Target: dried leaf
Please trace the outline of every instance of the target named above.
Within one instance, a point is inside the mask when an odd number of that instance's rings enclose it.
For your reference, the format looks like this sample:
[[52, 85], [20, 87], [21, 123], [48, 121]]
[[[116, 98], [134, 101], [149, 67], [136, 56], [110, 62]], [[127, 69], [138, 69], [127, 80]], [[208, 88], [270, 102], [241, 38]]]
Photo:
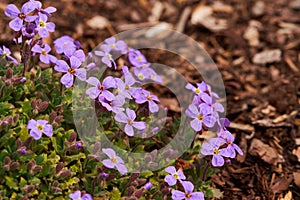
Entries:
[[281, 59], [281, 50], [279, 49], [275, 49], [273, 50], [266, 50], [256, 54], [255, 55], [253, 58], [253, 62], [256, 64], [263, 64], [275, 62], [279, 62]]
[[254, 156], [258, 156], [264, 161], [270, 164], [276, 165], [277, 163], [282, 162], [282, 158], [281, 158], [276, 150], [270, 146], [262, 142], [261, 140], [254, 138], [251, 143], [249, 150], [249, 154], [253, 155]]
[[300, 187], [300, 172], [294, 172], [293, 175], [295, 184], [299, 187]]
[[86, 22], [88, 26], [89, 26], [94, 29], [100, 29], [100, 30], [105, 28], [105, 26], [106, 28], [108, 24], [108, 20], [104, 17], [100, 16], [96, 16], [90, 19]]
[[271, 191], [276, 194], [277, 193], [279, 193], [283, 191], [287, 190], [287, 189], [292, 181], [293, 179], [293, 177], [286, 178], [284, 177], [282, 178], [272, 186], [271, 187]]
[[205, 6], [199, 5], [192, 13], [191, 19], [191, 23], [195, 25], [201, 24], [202, 25], [212, 31], [219, 31], [224, 30], [228, 28], [228, 24], [227, 20], [223, 19], [216, 18], [212, 16], [214, 12], [213, 8], [209, 6]]

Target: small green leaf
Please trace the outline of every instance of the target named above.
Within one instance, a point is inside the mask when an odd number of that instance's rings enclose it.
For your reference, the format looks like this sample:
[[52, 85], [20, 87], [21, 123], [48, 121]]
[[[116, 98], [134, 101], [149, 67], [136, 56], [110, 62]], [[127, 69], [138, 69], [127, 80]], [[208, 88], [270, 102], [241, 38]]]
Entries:
[[7, 176], [5, 176], [6, 184], [9, 188], [16, 190], [18, 190], [17, 182], [14, 178]]
[[118, 188], [114, 187], [111, 193], [111, 199], [117, 200], [121, 199], [121, 193]]

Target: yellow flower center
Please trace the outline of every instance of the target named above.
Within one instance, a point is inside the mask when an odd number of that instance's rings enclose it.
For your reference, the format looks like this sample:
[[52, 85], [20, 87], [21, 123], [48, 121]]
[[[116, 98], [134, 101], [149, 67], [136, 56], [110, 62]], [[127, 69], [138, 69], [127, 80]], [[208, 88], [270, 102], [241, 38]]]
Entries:
[[125, 89], [128, 90], [130, 89], [130, 86], [126, 84]]
[[148, 101], [151, 101], [152, 99], [153, 98], [149, 95], [146, 97]]
[[130, 125], [134, 124], [133, 123], [133, 122], [130, 118], [128, 121], [129, 126]]
[[37, 129], [40, 131], [44, 130], [43, 129], [43, 125], [39, 125], [41, 124], [37, 125]]
[[112, 60], [112, 58], [111, 54], [107, 53], [106, 52], [106, 57], [110, 60]]
[[47, 52], [43, 49], [41, 53], [42, 55], [46, 56], [47, 54]]
[[45, 28], [46, 27], [46, 23], [43, 21], [39, 21], [39, 25], [41, 28]]
[[113, 157], [112, 159], [111, 157], [111, 160], [114, 164], [117, 163], [117, 159]]
[[218, 154], [220, 153], [219, 149], [215, 148], [214, 147], [213, 154], [219, 155]]
[[74, 75], [76, 71], [75, 70], [74, 68], [69, 68], [68, 71], [70, 74]]
[[176, 180], [177, 179], [179, 178], [179, 175], [176, 173], [174, 173], [173, 176]]
[[203, 120], [203, 116], [204, 115], [200, 114], [196, 117], [200, 120]]
[[22, 13], [21, 13], [17, 15], [19, 16], [18, 17], [23, 20], [25, 19], [26, 15]]
[[110, 47], [113, 49], [117, 48], [116, 47], [115, 43], [114, 45], [113, 43]]
[[195, 91], [197, 94], [201, 93], [201, 90], [198, 88], [197, 87]]
[[138, 75], [139, 79], [143, 80], [144, 79], [144, 75], [142, 74], [140, 74]]
[[105, 87], [102, 85], [101, 85], [97, 87], [99, 88], [98, 89], [101, 91], [105, 90]]
[[140, 57], [137, 57], [138, 62], [139, 61], [142, 61], [142, 57], [138, 56]]
[[189, 193], [185, 193], [185, 197], [188, 198], [192, 197], [191, 196], [191, 194]]

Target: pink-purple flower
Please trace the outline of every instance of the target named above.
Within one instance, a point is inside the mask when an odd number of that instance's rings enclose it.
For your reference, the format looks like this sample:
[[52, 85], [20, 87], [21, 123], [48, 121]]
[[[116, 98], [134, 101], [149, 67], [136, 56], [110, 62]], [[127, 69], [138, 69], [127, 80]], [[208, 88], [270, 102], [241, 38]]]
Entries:
[[69, 198], [72, 200], [92, 200], [92, 196], [89, 194], [87, 194], [87, 193], [82, 196], [81, 193], [82, 192], [78, 190], [73, 193], [69, 194]]
[[117, 41], [115, 37], [111, 37], [104, 40], [105, 43], [101, 45], [102, 50], [103, 49], [107, 49], [109, 51], [118, 51], [122, 53], [122, 54], [126, 54], [127, 52], [127, 45], [124, 41], [120, 40]]
[[48, 121], [46, 120], [37, 120], [31, 119], [28, 123], [27, 127], [26, 128], [30, 130], [30, 134], [35, 140], [39, 140], [42, 136], [42, 134], [44, 134], [49, 137], [51, 137], [53, 134], [53, 130], [52, 125], [48, 124]]
[[148, 63], [145, 57], [139, 50], [131, 49], [130, 50], [128, 54], [128, 57], [129, 61], [133, 66], [138, 67], [139, 67], [147, 63]]
[[218, 132], [219, 141], [221, 145], [225, 144], [228, 146], [224, 148], [227, 152], [227, 156], [231, 158], [235, 158], [236, 156], [236, 151], [241, 155], [243, 155], [243, 153], [239, 146], [233, 143], [234, 141], [234, 137], [229, 131], [225, 130], [224, 130], [219, 133]]
[[44, 44], [42, 45], [43, 47], [39, 46], [41, 45], [36, 44], [31, 50], [35, 53], [39, 53], [40, 54], [39, 58], [41, 62], [46, 63], [44, 64], [56, 63], [57, 59], [56, 57], [50, 54], [48, 54], [51, 50], [50, 46], [48, 44]]
[[9, 49], [3, 45], [2, 48], [0, 46], [0, 55], [3, 56], [3, 57], [8, 59], [14, 62], [14, 64], [18, 64], [18, 61], [14, 58], [11, 56], [11, 52], [10, 49]]
[[103, 152], [110, 158], [102, 161], [103, 165], [108, 168], [113, 169], [111, 168], [116, 168], [122, 175], [127, 173], [128, 172], [124, 162], [119, 156], [117, 156], [114, 150], [110, 148], [103, 148], [102, 151]]
[[58, 54], [62, 54], [63, 53], [67, 55], [73, 54], [73, 53], [76, 49], [76, 45], [73, 43], [75, 42], [73, 38], [65, 35], [59, 38], [54, 41], [54, 46]]
[[181, 181], [186, 179], [185, 175], [184, 174], [181, 169], [177, 170], [176, 169], [174, 166], [170, 166], [165, 169], [165, 171], [169, 173], [164, 179], [164, 181], [168, 183], [169, 186], [172, 186], [176, 184], [177, 182], [177, 180], [181, 182]]
[[36, 9], [36, 4], [30, 1], [28, 2], [27, 2], [22, 6], [21, 11], [13, 4], [9, 4], [6, 8], [5, 11], [5, 15], [13, 19], [9, 24], [9, 27], [15, 31], [20, 31], [23, 26], [24, 20], [27, 22], [32, 22], [38, 17], [36, 16], [30, 16], [29, 14]]
[[172, 199], [175, 200], [183, 200], [181, 199], [188, 200], [204, 200], [204, 194], [201, 192], [193, 192], [194, 188], [194, 186], [191, 182], [187, 181], [186, 181], [181, 182], [181, 183], [184, 189], [184, 193], [183, 191], [176, 190], [172, 190]]
[[202, 143], [201, 152], [204, 155], [212, 155], [212, 165], [215, 167], [220, 167], [224, 165], [224, 158], [222, 157], [230, 157], [230, 155], [226, 149], [222, 148], [220, 148], [220, 142], [219, 138], [212, 138], [207, 142]]
[[193, 119], [190, 123], [191, 127], [196, 131], [198, 131], [202, 130], [202, 124], [203, 124], [207, 127], [213, 127], [216, 121], [216, 120], [211, 114], [211, 110], [204, 107], [193, 105], [195, 104], [191, 104], [186, 111], [186, 115], [191, 118]]
[[133, 95], [136, 103], [141, 104], [147, 102], [148, 102], [148, 106], [151, 113], [157, 112], [159, 109], [159, 105], [158, 107], [157, 102], [160, 102], [158, 98], [154, 95], [152, 95], [149, 91], [142, 89], [137, 89], [134, 93]]
[[49, 32], [54, 32], [55, 30], [55, 24], [52, 22], [47, 22], [48, 18], [47, 15], [43, 14], [39, 14], [39, 18], [36, 21], [37, 28], [39, 36], [42, 38], [47, 38], [49, 36]]
[[86, 94], [92, 99], [96, 99], [98, 96], [99, 100], [100, 101], [101, 101], [100, 96], [104, 97], [106, 100], [110, 101], [114, 100], [115, 97], [108, 89], [117, 87], [116, 86], [114, 77], [108, 76], [103, 80], [102, 84], [97, 78], [93, 77], [88, 77], [90, 78], [85, 81], [94, 87], [92, 87], [86, 90]]
[[68, 88], [70, 88], [73, 84], [74, 80], [74, 76], [78, 77], [81, 81], [85, 81], [86, 79], [86, 69], [78, 67], [81, 65], [81, 61], [77, 58], [72, 56], [70, 59], [70, 66], [63, 60], [59, 60], [57, 61], [55, 66], [54, 69], [59, 72], [65, 72], [67, 73], [63, 75], [60, 81], [60, 82]]
[[125, 133], [129, 136], [133, 136], [134, 134], [134, 132], [133, 127], [139, 130], [142, 130], [146, 128], [146, 123], [141, 121], [138, 122], [134, 121], [136, 117], [136, 113], [132, 110], [128, 108], [126, 108], [126, 114], [122, 112], [116, 113], [115, 118], [116, 121], [123, 123], [125, 123], [125, 125], [124, 129]]

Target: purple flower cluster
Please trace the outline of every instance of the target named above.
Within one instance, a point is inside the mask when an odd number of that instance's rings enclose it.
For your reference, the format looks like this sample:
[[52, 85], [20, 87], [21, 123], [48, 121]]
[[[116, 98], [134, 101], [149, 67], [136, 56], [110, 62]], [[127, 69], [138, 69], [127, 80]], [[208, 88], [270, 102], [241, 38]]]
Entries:
[[184, 191], [178, 190], [172, 190], [172, 199], [175, 200], [183, 200], [181, 199], [188, 200], [204, 200], [204, 194], [201, 192], [193, 192], [194, 188], [194, 185], [189, 181], [182, 181], [186, 179], [186, 178], [182, 170], [181, 169], [177, 170], [176, 169], [174, 166], [170, 166], [165, 169], [166, 172], [169, 173], [165, 178], [164, 180], [169, 186], [173, 186], [176, 185], [177, 181], [183, 187]]
[[190, 126], [196, 131], [200, 131], [217, 126], [218, 133], [217, 131], [218, 138], [211, 138], [208, 142], [204, 142], [201, 149], [201, 153], [204, 155], [212, 155], [212, 165], [215, 167], [219, 167], [224, 165], [224, 157], [229, 158], [234, 158], [236, 155], [236, 151], [242, 155], [243, 153], [239, 147], [234, 143], [234, 137], [226, 128], [230, 123], [228, 119], [219, 117], [219, 113], [224, 112], [224, 108], [221, 104], [217, 102], [218, 98], [219, 98], [217, 94], [211, 91], [211, 87], [204, 82], [196, 83], [196, 87], [191, 84], [187, 84], [186, 88], [192, 91], [195, 95], [192, 102], [186, 111], [186, 115], [192, 119]]
[[31, 119], [28, 123], [27, 127], [26, 128], [30, 130], [30, 134], [35, 140], [39, 140], [42, 136], [43, 132], [46, 136], [51, 137], [53, 134], [53, 130], [52, 125], [48, 124], [48, 121], [46, 120], [37, 120]]
[[[51, 17], [51, 13], [55, 12], [57, 8], [51, 7], [44, 9], [42, 9], [42, 3], [39, 1], [31, 0], [23, 4], [23, 5], [20, 11], [15, 4], [10, 4], [6, 7], [5, 11], [5, 15], [12, 19], [9, 24], [9, 26], [14, 32], [15, 30], [15, 35], [20, 38], [14, 38], [17, 43], [24, 41], [24, 43], [28, 45], [32, 52], [33, 56], [39, 54], [40, 61], [47, 64], [55, 63], [57, 59], [53, 56], [49, 54], [51, 49], [49, 45], [44, 43], [43, 39], [48, 37], [50, 32], [54, 32], [55, 28], [55, 23], [47, 21]], [[9, 56], [8, 49], [4, 50], [4, 46], [2, 51], [6, 52], [6, 56], [17, 64], [16, 60]]]

